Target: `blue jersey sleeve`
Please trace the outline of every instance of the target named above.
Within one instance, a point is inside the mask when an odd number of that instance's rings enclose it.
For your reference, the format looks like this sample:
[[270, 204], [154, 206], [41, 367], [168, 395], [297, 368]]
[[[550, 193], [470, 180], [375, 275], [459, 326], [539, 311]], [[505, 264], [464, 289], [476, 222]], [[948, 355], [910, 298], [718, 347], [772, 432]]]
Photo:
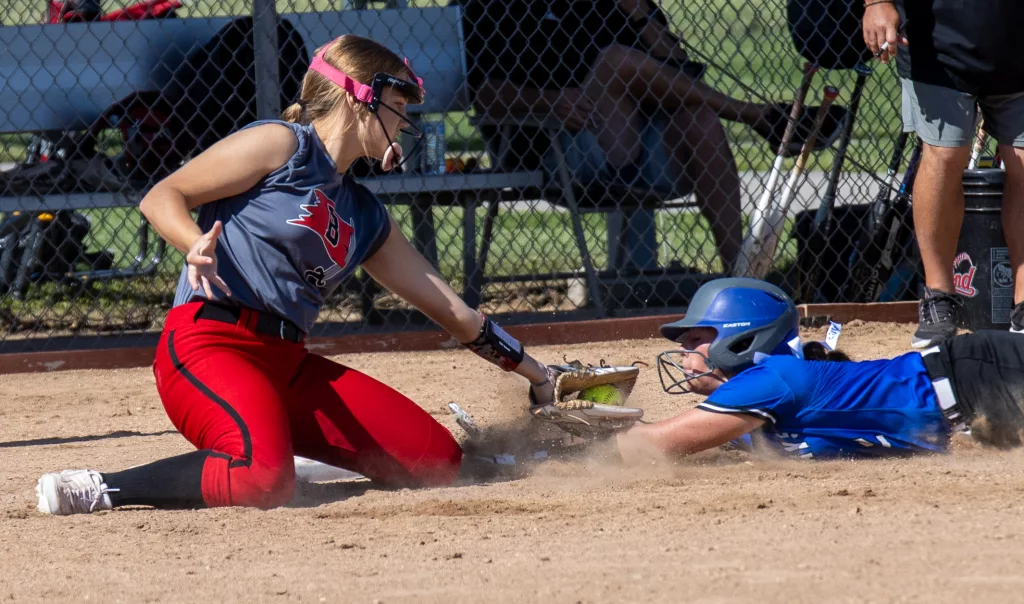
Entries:
[[704, 401], [696, 407], [703, 410], [720, 413], [742, 413], [752, 415], [763, 419], [774, 425], [780, 419], [793, 414], [796, 403], [794, 394], [790, 388], [776, 372], [762, 366], [755, 366], [738, 374], [720, 386]]

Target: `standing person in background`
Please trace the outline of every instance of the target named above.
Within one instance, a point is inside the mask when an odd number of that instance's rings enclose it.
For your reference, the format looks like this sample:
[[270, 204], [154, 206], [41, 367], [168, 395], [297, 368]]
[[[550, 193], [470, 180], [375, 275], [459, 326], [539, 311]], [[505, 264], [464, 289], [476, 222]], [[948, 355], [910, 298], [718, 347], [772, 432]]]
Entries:
[[[928, 348], [955, 335], [960, 300], [953, 286], [953, 265], [964, 212], [962, 176], [969, 159], [979, 106], [986, 131], [996, 140], [1007, 171], [1002, 206], [1002, 224], [1015, 277], [1014, 308], [1011, 314], [1011, 331], [1024, 333], [1024, 72], [1018, 26], [1024, 23], [1024, 3], [1020, 0], [989, 0], [981, 3], [958, 0], [866, 0], [863, 22], [864, 40], [873, 53], [888, 45], [880, 59], [885, 63], [895, 57], [901, 79], [904, 131], [915, 132], [923, 142], [923, 152], [913, 190], [913, 211], [915, 230], [925, 273], [926, 287], [919, 308], [919, 327], [911, 342], [916, 349]], [[900, 38], [897, 31], [905, 21], [905, 36]]]

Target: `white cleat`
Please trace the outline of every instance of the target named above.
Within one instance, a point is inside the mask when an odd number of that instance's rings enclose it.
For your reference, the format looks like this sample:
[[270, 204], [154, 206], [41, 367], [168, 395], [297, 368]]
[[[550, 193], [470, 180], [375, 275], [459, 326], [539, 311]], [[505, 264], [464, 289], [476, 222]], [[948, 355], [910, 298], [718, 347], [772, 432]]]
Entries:
[[49, 473], [42, 476], [38, 481], [36, 488], [38, 499], [38, 510], [44, 514], [59, 515], [82, 514], [112, 509], [112, 504], [108, 492], [107, 485], [103, 483], [101, 473], [91, 470], [66, 470], [58, 473]]

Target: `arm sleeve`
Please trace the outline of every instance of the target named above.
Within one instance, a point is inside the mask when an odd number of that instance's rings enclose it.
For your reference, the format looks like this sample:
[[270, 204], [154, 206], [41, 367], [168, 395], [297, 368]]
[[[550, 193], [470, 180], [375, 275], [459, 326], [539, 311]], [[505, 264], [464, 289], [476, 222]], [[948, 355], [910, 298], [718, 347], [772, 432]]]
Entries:
[[773, 425], [794, 413], [795, 399], [793, 392], [777, 373], [764, 367], [756, 366], [742, 372], [720, 386], [704, 401], [696, 406], [701, 410], [720, 413], [743, 413], [763, 419]]

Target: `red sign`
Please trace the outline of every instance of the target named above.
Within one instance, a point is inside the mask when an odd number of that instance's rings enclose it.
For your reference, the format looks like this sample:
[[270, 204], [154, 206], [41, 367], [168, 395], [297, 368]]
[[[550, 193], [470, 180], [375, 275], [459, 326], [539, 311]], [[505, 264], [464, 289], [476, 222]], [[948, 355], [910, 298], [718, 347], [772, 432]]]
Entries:
[[977, 290], [973, 286], [973, 279], [976, 272], [976, 268], [967, 252], [962, 252], [956, 256], [953, 265], [953, 282], [956, 293], [965, 297], [973, 297], [977, 294]]

